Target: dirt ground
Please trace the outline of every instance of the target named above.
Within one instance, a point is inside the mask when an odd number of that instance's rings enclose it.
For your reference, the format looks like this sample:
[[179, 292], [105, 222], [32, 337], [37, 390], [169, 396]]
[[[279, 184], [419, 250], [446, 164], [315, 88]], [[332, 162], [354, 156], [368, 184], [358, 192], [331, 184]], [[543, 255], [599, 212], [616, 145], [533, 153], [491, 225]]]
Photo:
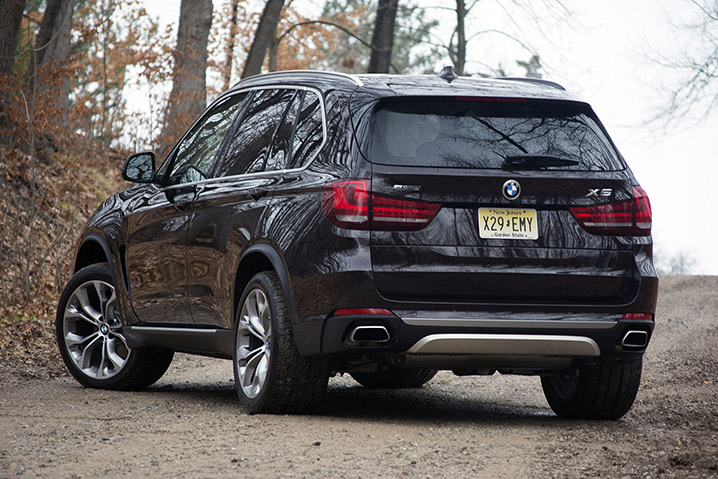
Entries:
[[202, 477], [233, 476], [270, 478], [281, 477], [414, 478], [463, 477], [520, 478], [525, 477], [718, 478], [718, 277], [663, 277], [656, 330], [645, 359], [642, 386], [633, 409], [620, 421], [567, 421], [557, 419], [544, 400], [537, 377], [457, 377], [445, 371], [420, 390], [368, 391], [347, 378], [334, 378], [318, 412], [303, 416], [249, 416], [235, 397], [230, 361], [178, 355], [165, 377], [153, 387], [141, 393], [113, 392], [84, 389], [59, 370], [57, 354], [47, 354], [47, 360], [6, 353], [0, 356], [0, 477]]

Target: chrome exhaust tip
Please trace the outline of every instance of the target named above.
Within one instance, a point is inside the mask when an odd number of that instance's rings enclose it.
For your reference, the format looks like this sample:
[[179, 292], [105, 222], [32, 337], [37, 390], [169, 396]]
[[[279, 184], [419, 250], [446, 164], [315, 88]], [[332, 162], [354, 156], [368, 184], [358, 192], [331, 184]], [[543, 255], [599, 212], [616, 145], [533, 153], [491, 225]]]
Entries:
[[391, 337], [386, 327], [379, 325], [363, 325], [354, 327], [350, 332], [348, 336], [348, 341], [355, 343], [385, 343], [390, 341]]
[[624, 347], [637, 348], [642, 348], [647, 346], [648, 340], [648, 334], [646, 331], [634, 330], [627, 331], [622, 340], [621, 343]]

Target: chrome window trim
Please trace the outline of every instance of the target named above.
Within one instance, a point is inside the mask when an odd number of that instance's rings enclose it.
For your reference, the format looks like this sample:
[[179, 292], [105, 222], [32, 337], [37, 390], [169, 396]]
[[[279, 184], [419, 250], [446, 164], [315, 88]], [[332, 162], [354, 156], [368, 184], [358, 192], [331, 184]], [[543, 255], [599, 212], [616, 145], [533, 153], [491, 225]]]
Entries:
[[315, 70], [282, 70], [284, 71], [271, 72], [254, 75], [235, 85], [235, 87], [242, 88], [241, 83], [244, 82], [248, 82], [251, 80], [257, 80], [262, 78], [266, 78], [290, 76], [293, 74], [304, 74], [312, 76], [328, 76], [348, 80], [357, 86], [361, 87], [365, 86], [361, 79], [353, 75], [340, 72], [323, 71]]
[[[299, 85], [266, 84], [268, 85], [255, 86], [247, 87], [231, 91], [228, 95], [224, 95], [219, 98], [208, 107], [207, 111], [221, 101], [232, 95], [246, 93], [252, 91], [278, 89], [310, 91], [316, 93], [320, 101], [320, 106], [322, 114], [322, 142], [317, 150], [310, 158], [303, 167], [297, 168], [266, 171], [219, 177], [215, 177], [188, 183], [183, 183], [159, 188], [163, 191], [184, 187], [249, 178], [260, 178], [265, 177], [282, 176], [292, 173], [299, 173], [304, 171], [310, 167], [325, 146], [328, 141], [328, 135], [326, 107], [324, 98], [321, 91], [317, 88]], [[193, 123], [188, 132], [196, 125]]]

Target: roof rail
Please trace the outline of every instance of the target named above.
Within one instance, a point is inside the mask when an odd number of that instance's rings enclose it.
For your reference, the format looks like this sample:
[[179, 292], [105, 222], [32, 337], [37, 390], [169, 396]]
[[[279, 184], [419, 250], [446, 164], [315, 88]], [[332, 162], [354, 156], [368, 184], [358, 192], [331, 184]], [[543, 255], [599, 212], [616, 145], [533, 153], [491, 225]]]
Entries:
[[537, 78], [517, 77], [498, 77], [495, 79], [504, 80], [517, 81], [539, 85], [549, 87], [556, 89], [565, 91], [566, 90], [563, 86], [558, 83], [551, 81]]
[[274, 76], [284, 76], [288, 74], [307, 74], [332, 77], [346, 80], [351, 82], [357, 86], [364, 86], [363, 82], [355, 76], [339, 72], [324, 71], [316, 70], [283, 70], [273, 72], [263, 73], [251, 76], [240, 81], [243, 81], [253, 79], [273, 77]]

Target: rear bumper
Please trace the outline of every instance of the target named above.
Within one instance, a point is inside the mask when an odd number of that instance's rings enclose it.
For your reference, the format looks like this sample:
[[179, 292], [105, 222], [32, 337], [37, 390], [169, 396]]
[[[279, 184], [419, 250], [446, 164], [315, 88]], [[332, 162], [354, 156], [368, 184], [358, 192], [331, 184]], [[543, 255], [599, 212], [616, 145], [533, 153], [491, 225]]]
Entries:
[[[478, 317], [453, 316], [449, 314], [428, 316], [415, 313], [407, 316], [345, 316], [328, 318], [322, 322], [320, 350], [315, 352], [326, 357], [349, 361], [361, 358], [368, 358], [379, 361], [387, 360], [395, 365], [441, 369], [488, 368], [499, 369], [559, 369], [568, 367], [573, 360], [606, 357], [627, 359], [640, 357], [645, 351], [654, 328], [654, 320], [627, 320], [616, 314], [596, 314], [564, 315], [559, 319], [554, 315], [534, 313], [521, 315]], [[378, 341], [352, 341], [354, 330], [369, 326], [384, 327], [388, 336], [377, 335]]]

